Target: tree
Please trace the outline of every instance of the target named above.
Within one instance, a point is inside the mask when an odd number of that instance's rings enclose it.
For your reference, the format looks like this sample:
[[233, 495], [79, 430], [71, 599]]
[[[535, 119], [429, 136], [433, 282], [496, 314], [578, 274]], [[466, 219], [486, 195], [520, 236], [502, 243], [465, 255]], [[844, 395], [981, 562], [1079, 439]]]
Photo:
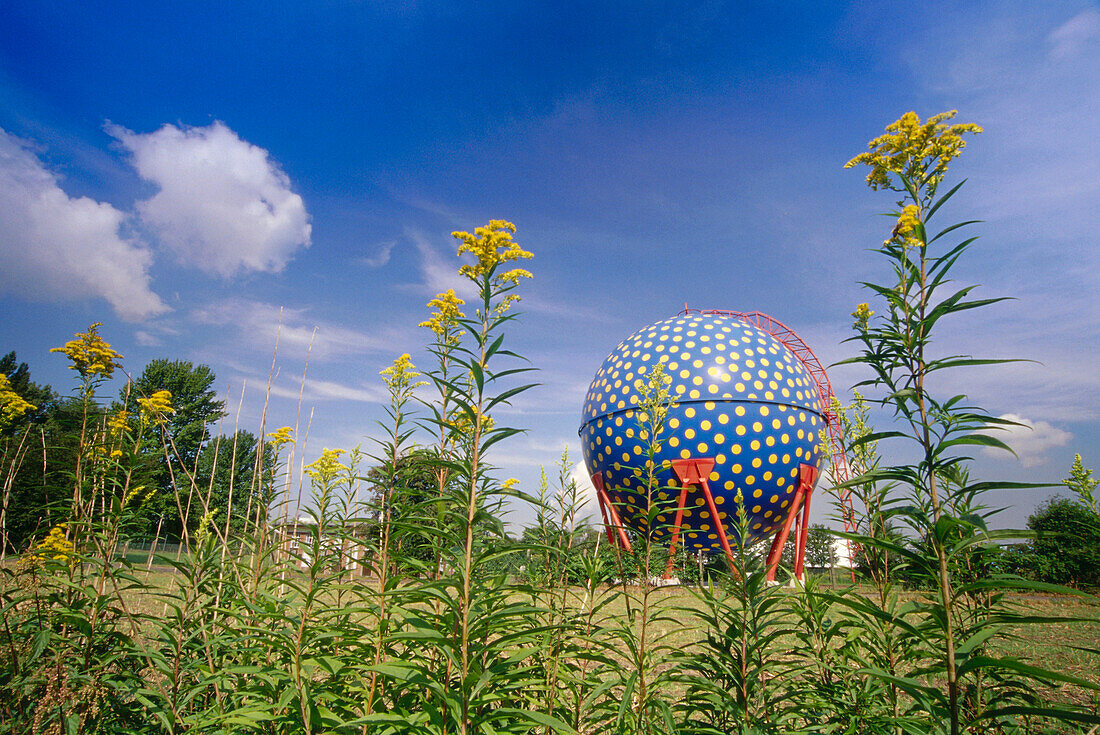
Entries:
[[1028, 527], [1037, 534], [1030, 542], [1031, 552], [1029, 564], [1035, 576], [1042, 581], [1083, 586], [1100, 586], [1100, 518], [1081, 504], [1059, 496], [1049, 501], [1028, 518]]
[[6, 376], [11, 390], [22, 399], [34, 407], [6, 426], [0, 426], [0, 436], [12, 436], [27, 425], [44, 423], [52, 409], [60, 398], [50, 386], [40, 386], [30, 380], [30, 372], [27, 364], [18, 361], [16, 354], [13, 350], [0, 358], [0, 372]]
[[434, 452], [423, 447], [415, 447], [397, 459], [390, 489], [391, 478], [387, 477], [382, 467], [371, 468], [366, 475], [368, 490], [367, 502], [370, 507], [382, 509], [387, 490], [393, 490], [388, 503], [391, 526], [391, 545], [399, 559], [413, 560], [427, 564], [433, 560], [435, 547], [430, 533], [439, 526], [435, 502], [439, 494], [437, 470]]
[[829, 528], [820, 524], [812, 524], [807, 531], [807, 540], [805, 554], [805, 566], [816, 569], [830, 569], [835, 566], [838, 560], [834, 544], [834, 537]]
[[164, 518], [164, 533], [169, 536], [179, 536], [183, 529], [180, 510], [187, 514], [187, 505], [198, 505], [190, 480], [199, 453], [208, 434], [208, 426], [224, 416], [225, 402], [218, 400], [212, 386], [215, 380], [214, 372], [206, 365], [195, 365], [189, 361], [159, 358], [149, 362], [139, 376], [119, 393], [124, 406], [134, 406], [139, 398], [148, 398], [158, 391], [166, 390], [171, 393], [172, 412], [166, 416], [163, 451], [149, 455], [143, 475], [145, 480], [158, 491], [146, 505], [145, 512], [148, 533], [152, 533], [160, 519]]

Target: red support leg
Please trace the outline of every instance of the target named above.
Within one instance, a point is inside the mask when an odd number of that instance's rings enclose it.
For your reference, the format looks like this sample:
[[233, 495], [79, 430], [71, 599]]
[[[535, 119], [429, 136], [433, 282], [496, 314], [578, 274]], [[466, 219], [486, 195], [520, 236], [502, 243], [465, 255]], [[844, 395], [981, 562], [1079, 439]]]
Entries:
[[767, 572], [766, 577], [768, 581], [774, 582], [778, 565], [781, 557], [783, 548], [786, 542], [802, 500], [803, 490], [800, 483], [792, 499], [791, 507], [781, 529], [775, 536], [766, 561]]
[[[602, 474], [597, 472], [591, 479], [597, 491], [597, 498], [604, 518], [609, 540], [613, 544], [617, 542], [619, 546], [629, 552], [633, 550], [618, 513], [606, 491]], [[616, 530], [613, 536], [612, 529]]]
[[604, 502], [603, 481], [601, 475], [598, 473], [592, 476], [592, 481], [596, 491], [597, 502], [601, 515], [609, 543], [613, 545], [617, 543], [611, 524], [608, 512]]
[[689, 484], [683, 483], [681, 489], [677, 507], [674, 525], [672, 529], [669, 550], [669, 557], [663, 579], [671, 579], [674, 565], [674, 555], [679, 538], [688, 491]]
[[731, 569], [735, 576], [739, 574], [734, 555], [718, 511], [713, 495], [710, 490], [708, 481], [715, 462], [714, 458], [695, 458], [672, 461], [672, 467], [683, 486], [691, 484], [699, 485], [703, 491], [705, 500], [718, 537]]
[[[799, 543], [804, 547], [805, 542], [806, 526], [808, 522], [808, 502], [817, 474], [816, 467], [802, 463], [799, 474], [799, 483], [793, 498], [791, 506], [781, 529], [774, 539], [766, 561], [767, 569], [767, 580], [775, 581], [776, 572], [782, 553], [783, 548], [788, 538], [792, 526], [796, 520], [799, 510], [803, 510], [803, 521], [796, 535], [796, 577], [801, 580], [798, 550]], [[806, 506], [802, 508], [805, 500]]]
[[811, 498], [817, 476], [817, 468], [803, 463], [800, 468], [800, 485], [803, 490], [803, 512], [796, 549], [796, 553], [794, 573], [796, 578], [800, 583], [803, 579], [804, 560], [808, 534], [810, 505]]

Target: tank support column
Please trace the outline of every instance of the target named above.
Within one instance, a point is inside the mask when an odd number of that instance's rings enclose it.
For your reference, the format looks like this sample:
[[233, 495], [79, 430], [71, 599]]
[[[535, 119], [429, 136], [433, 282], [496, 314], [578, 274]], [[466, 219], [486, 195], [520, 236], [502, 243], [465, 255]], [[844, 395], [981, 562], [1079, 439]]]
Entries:
[[739, 574], [734, 555], [708, 483], [709, 477], [715, 463], [714, 458], [692, 458], [671, 461], [672, 467], [682, 485], [681, 494], [669, 550], [669, 565], [666, 571], [666, 578], [670, 576], [676, 542], [678, 538], [684, 507], [686, 503], [687, 487], [691, 485], [697, 485], [701, 488], [717, 535], [730, 566], [732, 572], [735, 576]]
[[799, 582], [803, 580], [804, 560], [808, 535], [810, 505], [811, 497], [813, 491], [817, 473], [816, 469], [809, 465], [803, 464], [800, 468], [800, 483], [804, 489], [803, 510], [797, 540], [794, 573]]
[[802, 523], [797, 531], [795, 540], [796, 546], [795, 573], [796, 579], [801, 580], [809, 514], [809, 502], [817, 475], [817, 469], [811, 465], [801, 463], [799, 474], [799, 484], [793, 497], [791, 507], [781, 528], [774, 539], [766, 561], [768, 581], [775, 581], [776, 573], [783, 549], [799, 511], [803, 511]]
[[597, 492], [597, 500], [604, 523], [609, 542], [620, 547], [628, 552], [632, 551], [631, 544], [619, 516], [606, 491], [602, 473], [596, 473], [590, 477]]

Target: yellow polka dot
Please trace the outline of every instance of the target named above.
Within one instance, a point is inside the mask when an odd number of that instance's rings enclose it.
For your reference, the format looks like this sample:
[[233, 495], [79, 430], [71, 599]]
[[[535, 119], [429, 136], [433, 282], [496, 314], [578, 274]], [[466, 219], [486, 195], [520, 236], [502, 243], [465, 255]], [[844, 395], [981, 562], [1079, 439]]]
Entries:
[[737, 416], [744, 416], [745, 414], [745, 410], [744, 406], [738, 406], [735, 408], [735, 412]]
[[679, 427], [680, 423], [679, 419], [675, 418], [671, 418], [669, 421], [669, 426], [674, 429]]
[[733, 473], [738, 474], [742, 472], [742, 465], [738, 464], [734, 464], [731, 468], [731, 469]]
[[685, 448], [685, 449], [681, 450], [680, 454], [681, 458], [686, 459], [690, 458], [690, 452], [689, 450]]
[[715, 409], [716, 405], [713, 401], [709, 401], [704, 404], [704, 406], [708, 411], [712, 411]]
[[755, 482], [755, 477], [751, 475], [747, 475], [744, 480], [746, 485], [753, 485]]
[[760, 498], [762, 495], [762, 489], [757, 488], [759, 489], [754, 490], [753, 493], [753, 497], [756, 498]]
[[745, 435], [746, 431], [746, 428], [742, 425], [738, 425], [735, 430], [737, 434], [737, 435], [741, 436]]
[[685, 411], [685, 415], [689, 418], [691, 418], [695, 416], [695, 409], [691, 407], [688, 407]]
[[689, 395], [692, 399], [696, 399], [700, 397], [700, 392], [697, 390], [692, 389], [689, 393]]
[[724, 425], [729, 422], [729, 415], [724, 413], [719, 415], [718, 419], [720, 424]]
[[723, 444], [725, 440], [725, 436], [721, 433], [714, 434], [714, 440], [716, 444]]
[[692, 383], [697, 386], [702, 384], [703, 380], [702, 376], [696, 376], [692, 379]]
[[769, 415], [769, 410], [767, 406], [763, 406], [760, 408], [760, 412], [761, 416], [765, 416]]
[[693, 430], [695, 429], [688, 428], [683, 433], [684, 437], [688, 439], [693, 439], [697, 433]]
[[729, 491], [733, 490], [735, 486], [733, 482], [734, 481], [726, 481], [723, 486], [725, 490]]
[[701, 442], [697, 446], [697, 450], [700, 454], [704, 454], [708, 451], [709, 447], [706, 443]]
[[669, 445], [674, 448], [679, 445], [679, 438], [674, 436], [668, 439]]
[[754, 439], [750, 443], [750, 448], [754, 451], [756, 451], [760, 449], [760, 443], [759, 441]]
[[703, 420], [700, 424], [700, 428], [705, 431], [709, 431], [712, 426], [711, 422], [708, 420]]
[[758, 468], [762, 466], [762, 461], [760, 457], [756, 457], [752, 460], [751, 464], [753, 468]]

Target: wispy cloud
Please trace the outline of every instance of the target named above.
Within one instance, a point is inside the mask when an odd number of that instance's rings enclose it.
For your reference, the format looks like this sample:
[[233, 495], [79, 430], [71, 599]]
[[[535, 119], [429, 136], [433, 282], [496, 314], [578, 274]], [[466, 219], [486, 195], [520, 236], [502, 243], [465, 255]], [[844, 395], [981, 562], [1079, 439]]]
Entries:
[[128, 216], [110, 204], [84, 197], [72, 198], [63, 191], [55, 174], [48, 170], [24, 142], [0, 129], [0, 288], [30, 300], [104, 298], [120, 317], [129, 321], [141, 321], [164, 312], [168, 308], [150, 286], [151, 251], [127, 234]]
[[1090, 8], [1081, 12], [1061, 25], [1049, 34], [1047, 39], [1050, 45], [1050, 54], [1053, 59], [1060, 60], [1073, 57], [1089, 51], [1087, 46], [1100, 40], [1100, 11], [1094, 8]]
[[138, 134], [117, 125], [107, 125], [107, 130], [131, 154], [133, 165], [141, 177], [159, 187], [156, 195], [137, 204], [138, 216], [183, 263], [202, 271], [225, 277], [248, 271], [280, 272], [299, 249], [311, 245], [311, 225], [302, 198], [291, 190], [291, 181], [270, 158], [268, 151], [245, 141], [220, 121], [206, 127], [194, 128], [165, 125], [153, 133]]
[[265, 302], [234, 298], [210, 304], [192, 311], [191, 318], [197, 323], [228, 327], [247, 342], [268, 348], [278, 343], [280, 350], [287, 347], [303, 351], [309, 347], [312, 358], [323, 359], [344, 355], [392, 351], [393, 336], [384, 330], [367, 333], [324, 320], [312, 319], [306, 309], [281, 307]]
[[392, 241], [377, 246], [373, 255], [361, 257], [358, 262], [371, 268], [379, 268], [387, 265], [390, 261], [392, 253], [396, 243]]
[[295, 386], [283, 381], [271, 384], [271, 395], [296, 401], [301, 395], [302, 401], [344, 401], [364, 403], [385, 403], [389, 397], [383, 389], [370, 385], [356, 387], [333, 381], [306, 378], [305, 382]]
[[451, 289], [468, 301], [478, 295], [471, 281], [458, 275], [459, 262], [452, 253], [457, 250], [457, 246], [450, 248], [444, 248], [435, 244], [420, 232], [415, 230], [408, 230], [406, 234], [418, 253], [421, 281], [412, 288], [429, 296]]

